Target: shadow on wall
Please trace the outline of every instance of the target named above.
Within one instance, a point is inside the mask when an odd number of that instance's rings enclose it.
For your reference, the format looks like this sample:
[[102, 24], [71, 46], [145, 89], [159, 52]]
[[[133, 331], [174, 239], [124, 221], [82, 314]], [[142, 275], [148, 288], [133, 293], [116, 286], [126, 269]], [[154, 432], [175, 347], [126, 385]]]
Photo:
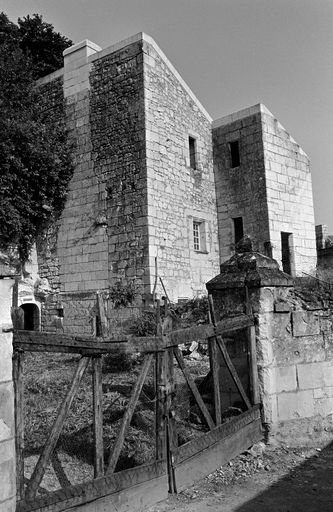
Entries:
[[333, 442], [316, 455], [306, 460], [303, 464], [296, 466], [284, 477], [259, 494], [253, 499], [234, 510], [239, 512], [332, 512], [333, 508]]

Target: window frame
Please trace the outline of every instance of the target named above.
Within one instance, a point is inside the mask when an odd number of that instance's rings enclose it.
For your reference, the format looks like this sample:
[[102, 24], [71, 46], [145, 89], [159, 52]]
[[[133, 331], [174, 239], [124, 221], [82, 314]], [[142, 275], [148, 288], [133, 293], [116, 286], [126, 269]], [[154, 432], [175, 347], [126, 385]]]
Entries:
[[191, 225], [192, 231], [192, 250], [196, 253], [200, 253], [207, 254], [208, 252], [207, 242], [206, 235], [206, 222], [204, 219], [192, 218], [192, 227]]

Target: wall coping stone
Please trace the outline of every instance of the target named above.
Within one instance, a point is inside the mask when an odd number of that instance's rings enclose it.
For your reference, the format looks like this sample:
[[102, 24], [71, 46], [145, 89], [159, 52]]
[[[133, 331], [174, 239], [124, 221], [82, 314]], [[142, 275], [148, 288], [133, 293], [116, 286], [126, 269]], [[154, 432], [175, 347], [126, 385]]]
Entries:
[[249, 287], [282, 286], [293, 287], [293, 278], [280, 270], [277, 261], [254, 251], [249, 252], [237, 253], [220, 266], [221, 271], [219, 275], [215, 277], [206, 284], [208, 292], [219, 289], [240, 288], [245, 286]]

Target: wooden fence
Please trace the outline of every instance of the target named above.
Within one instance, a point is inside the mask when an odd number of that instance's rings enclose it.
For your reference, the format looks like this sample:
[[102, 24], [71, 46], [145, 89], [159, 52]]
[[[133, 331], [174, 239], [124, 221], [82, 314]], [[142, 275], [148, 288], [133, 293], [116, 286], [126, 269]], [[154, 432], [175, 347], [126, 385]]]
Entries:
[[[61, 511], [69, 509], [88, 511], [94, 502], [94, 511], [104, 510], [106, 506], [111, 510], [124, 511], [145, 510], [149, 505], [166, 497], [169, 492], [176, 492], [204, 476], [261, 438], [261, 430], [257, 380], [254, 325], [252, 317], [245, 315], [216, 322], [212, 311], [212, 323], [169, 332], [162, 328], [157, 336], [140, 338], [129, 336], [100, 338], [26, 331], [15, 331], [14, 336], [14, 372], [16, 423], [18, 511]], [[26, 352], [49, 352], [80, 354], [80, 358], [72, 379], [30, 478], [24, 476], [24, 357]], [[55, 455], [55, 449], [73, 400], [89, 364], [92, 369], [92, 391], [94, 447], [94, 476], [92, 480], [75, 486], [71, 485], [64, 469]], [[117, 437], [106, 455], [103, 445], [103, 421], [102, 356], [106, 354], [141, 354], [142, 360], [141, 368], [124, 412]], [[144, 383], [152, 364], [154, 369], [155, 389], [155, 420], [156, 430], [155, 459], [137, 467], [116, 472], [116, 465]], [[176, 362], [206, 426], [206, 431], [197, 438], [179, 446], [177, 435], [177, 420], [174, 415], [176, 387], [174, 377]], [[209, 351], [209, 371], [213, 384], [213, 413], [208, 408], [189, 369], [179, 345], [194, 340], [207, 343]], [[238, 330], [247, 332], [250, 388], [250, 397], [246, 393], [227, 350], [223, 335]], [[231, 421], [223, 423], [221, 405], [218, 359], [219, 351], [243, 402], [243, 412]], [[42, 483], [46, 468], [51, 460], [62, 488], [52, 493], [42, 493]]]

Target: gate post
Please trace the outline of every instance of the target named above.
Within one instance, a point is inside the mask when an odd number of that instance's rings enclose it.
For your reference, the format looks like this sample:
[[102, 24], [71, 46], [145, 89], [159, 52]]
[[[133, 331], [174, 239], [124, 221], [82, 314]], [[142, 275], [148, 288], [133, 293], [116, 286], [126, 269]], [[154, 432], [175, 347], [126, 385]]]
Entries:
[[275, 402], [270, 393], [269, 377], [267, 375], [271, 368], [275, 357], [273, 352], [272, 341], [277, 335], [277, 328], [273, 318], [273, 313], [277, 304], [283, 303], [294, 285], [291, 277], [280, 270], [276, 261], [252, 250], [251, 243], [244, 247], [240, 247], [235, 255], [221, 265], [220, 274], [206, 284], [208, 292], [213, 298], [218, 321], [225, 318], [243, 315], [252, 315], [255, 321], [255, 327], [249, 328], [247, 334], [250, 387], [253, 404], [261, 402], [262, 406], [262, 421], [268, 429], [277, 422], [277, 414]]
[[0, 278], [0, 348], [1, 352], [0, 363], [0, 512], [14, 512], [16, 504], [16, 480], [15, 457], [15, 432], [14, 409], [14, 396], [12, 376], [12, 332], [7, 332], [11, 330], [11, 320], [10, 313], [12, 289], [14, 283], [14, 279], [7, 278], [7, 279]]

